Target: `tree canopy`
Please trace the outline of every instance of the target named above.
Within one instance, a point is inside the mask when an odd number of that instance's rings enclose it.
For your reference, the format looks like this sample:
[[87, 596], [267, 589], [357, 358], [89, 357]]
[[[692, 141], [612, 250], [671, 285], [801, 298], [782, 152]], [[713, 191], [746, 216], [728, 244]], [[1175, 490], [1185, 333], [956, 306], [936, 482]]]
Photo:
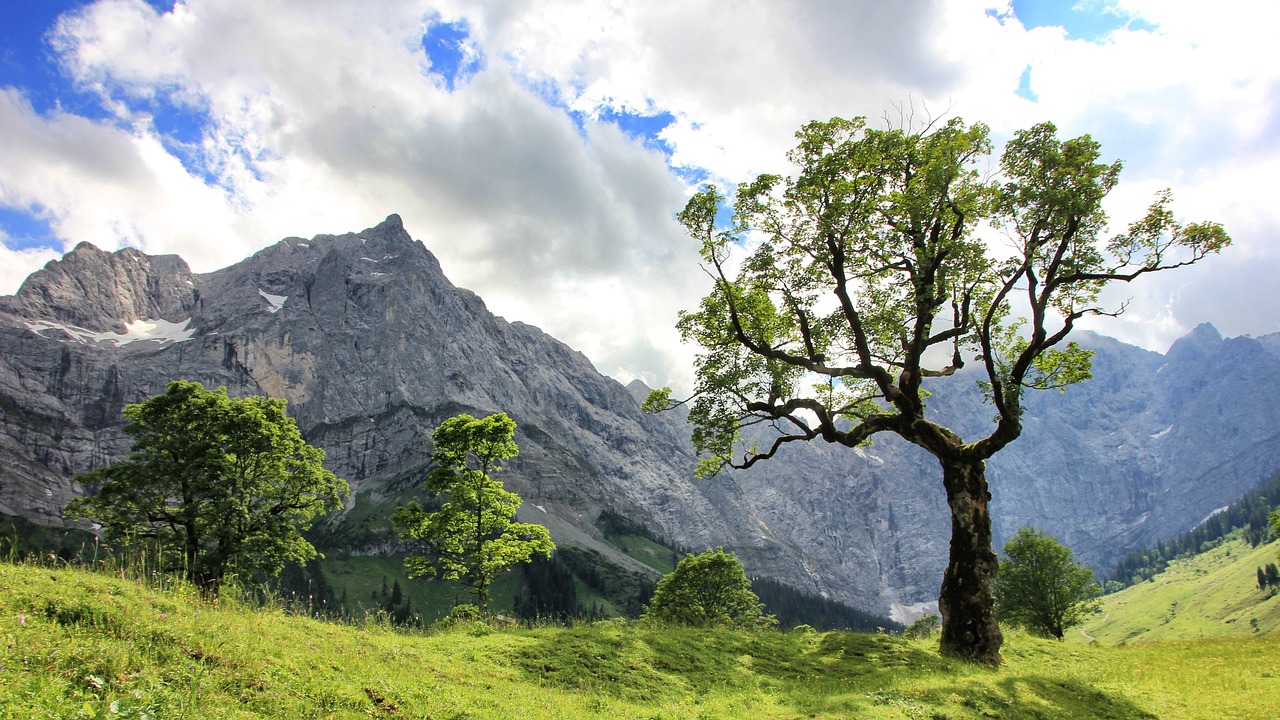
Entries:
[[696, 555], [690, 554], [680, 561], [674, 570], [659, 581], [653, 597], [643, 614], [644, 619], [694, 627], [718, 626], [745, 629], [772, 627], [777, 622], [773, 616], [764, 614], [762, 605], [754, 592], [738, 558], [720, 548]]
[[1005, 544], [994, 587], [997, 604], [997, 615], [1000, 619], [1020, 624], [1033, 632], [1062, 639], [1066, 629], [1079, 624], [1100, 605], [1097, 598], [1101, 591], [1090, 569], [1077, 564], [1073, 559], [1071, 550], [1052, 537], [1034, 528], [1023, 527]]
[[1269, 521], [1273, 535], [1280, 538], [1280, 508], [1278, 508], [1272, 512], [1269, 517]]
[[503, 572], [536, 556], [549, 558], [554, 546], [545, 526], [513, 521], [522, 500], [490, 475], [502, 469], [501, 462], [517, 455], [518, 447], [514, 440], [515, 422], [502, 412], [480, 419], [465, 413], [445, 421], [432, 433], [434, 466], [425, 482], [427, 492], [447, 497], [439, 511], [428, 512], [415, 502], [397, 508], [390, 520], [404, 538], [420, 542], [427, 554], [406, 558], [409, 577], [430, 576], [455, 581], [474, 590], [477, 608], [484, 611], [491, 583]]
[[229, 398], [224, 387], [209, 391], [196, 381], [172, 381], [164, 394], [124, 408], [125, 433], [135, 439], [132, 453], [127, 459], [76, 477], [79, 483], [97, 490], [96, 494], [69, 502], [65, 516], [99, 522], [111, 542], [153, 541], [160, 549], [162, 562], [205, 587], [216, 588], [230, 572], [246, 578], [255, 573], [277, 574], [286, 560], [305, 562], [318, 554], [302, 535], [315, 517], [340, 508], [349, 491], [347, 483], [322, 467], [325, 452], [304, 442], [294, 420], [286, 415], [286, 401], [257, 396], [240, 399]]
[[[700, 346], [690, 418], [702, 473], [747, 467], [772, 457], [790, 442], [817, 440], [857, 447], [879, 432], [893, 432], [938, 458], [952, 516], [951, 555], [939, 595], [943, 651], [988, 663], [998, 663], [1001, 641], [990, 588], [995, 571], [984, 461], [1021, 434], [1023, 391], [1063, 387], [1090, 377], [1090, 353], [1067, 339], [1082, 317], [1117, 314], [1125, 308], [1101, 302], [1106, 285], [1197, 262], [1229, 245], [1230, 239], [1218, 223], [1182, 223], [1173, 216], [1169, 192], [1159, 193], [1145, 215], [1108, 239], [1103, 200], [1117, 182], [1122, 164], [1100, 162], [1100, 146], [1087, 135], [1062, 141], [1050, 122], [1017, 132], [1004, 147], [995, 176], [990, 176], [992, 145], [987, 127], [957, 119], [920, 128], [872, 129], [864, 119], [832, 119], [803, 125], [790, 157], [796, 176], [761, 175], [737, 188], [730, 227], [717, 221], [724, 197], [711, 185], [694, 195], [677, 218], [696, 241], [714, 286], [696, 310], [682, 312], [677, 325], [685, 339]], [[974, 364], [995, 418], [986, 436], [964, 439], [928, 415], [926, 383], [959, 371]], [[645, 409], [661, 409], [674, 404], [666, 387], [648, 398]]]

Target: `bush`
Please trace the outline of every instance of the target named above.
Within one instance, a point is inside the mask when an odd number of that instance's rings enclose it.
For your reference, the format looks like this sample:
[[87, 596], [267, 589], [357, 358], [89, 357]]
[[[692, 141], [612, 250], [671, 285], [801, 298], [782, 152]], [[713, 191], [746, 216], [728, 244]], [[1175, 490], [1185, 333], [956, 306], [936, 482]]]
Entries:
[[931, 637], [940, 631], [940, 619], [938, 614], [933, 613], [923, 615], [915, 620], [903, 632], [903, 637], [910, 639], [926, 639]]
[[763, 613], [763, 606], [754, 592], [739, 560], [733, 554], [717, 548], [698, 555], [687, 555], [677, 566], [674, 571], [660, 580], [650, 604], [644, 611], [643, 619], [693, 627], [730, 627], [742, 629], [762, 629], [776, 626], [776, 617]]

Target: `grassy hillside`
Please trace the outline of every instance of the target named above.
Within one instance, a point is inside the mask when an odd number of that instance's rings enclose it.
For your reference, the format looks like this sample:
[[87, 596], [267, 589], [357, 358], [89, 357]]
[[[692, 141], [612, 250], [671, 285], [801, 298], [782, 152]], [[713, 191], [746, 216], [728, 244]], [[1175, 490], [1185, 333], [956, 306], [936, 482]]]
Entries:
[[1270, 597], [1256, 586], [1256, 568], [1277, 561], [1280, 542], [1251, 547], [1237, 532], [1215, 548], [1189, 558], [1175, 560], [1162, 572], [1152, 578], [1104, 598], [1100, 613], [1070, 635], [1074, 642], [1085, 642], [1091, 637], [1106, 643], [1179, 639], [1241, 637], [1276, 633], [1280, 628], [1280, 595]]
[[201, 598], [185, 587], [149, 588], [117, 575], [23, 564], [0, 564], [0, 717], [167, 718], [743, 718], [1217, 718], [1276, 717], [1280, 712], [1280, 641], [1274, 636], [1114, 646], [1065, 644], [1011, 633], [1005, 650], [1006, 666], [993, 670], [939, 658], [929, 641], [839, 633], [747, 633], [646, 628], [615, 621], [580, 627], [495, 631], [482, 625], [411, 635], [378, 625], [341, 625]]

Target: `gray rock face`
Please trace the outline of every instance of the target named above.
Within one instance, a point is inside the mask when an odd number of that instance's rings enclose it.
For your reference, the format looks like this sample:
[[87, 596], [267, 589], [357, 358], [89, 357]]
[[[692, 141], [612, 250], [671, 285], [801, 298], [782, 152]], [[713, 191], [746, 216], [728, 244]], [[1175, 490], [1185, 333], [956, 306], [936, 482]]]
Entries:
[[[1280, 468], [1280, 391], [1272, 380], [1280, 375], [1279, 336], [1223, 339], [1211, 325], [1201, 325], [1162, 355], [1087, 332], [1078, 337], [1082, 345], [1096, 351], [1093, 380], [1058, 391], [1029, 395], [1022, 436], [988, 462], [996, 547], [1023, 525], [1033, 525], [1054, 534], [1083, 560], [1106, 573], [1123, 554], [1192, 528], [1216, 509], [1228, 505]], [[939, 466], [929, 455], [891, 435], [879, 435], [871, 448], [852, 450], [815, 443], [792, 445], [773, 460], [736, 476], [762, 519], [777, 531], [778, 541], [805, 546], [808, 561], [853, 583], [852, 597], [878, 597], [880, 605], [917, 605], [934, 600], [947, 556], [950, 528]], [[930, 412], [969, 440], [990, 432], [991, 407], [982, 403], [973, 374], [962, 374], [931, 385]]]
[[[305, 437], [326, 450], [328, 467], [375, 502], [417, 485], [430, 456], [429, 434], [440, 421], [461, 412], [508, 412], [518, 423], [519, 454], [503, 479], [526, 499], [521, 519], [547, 524], [556, 539], [608, 551], [591, 524], [601, 507], [611, 508], [691, 548], [721, 545], [740, 554], [749, 570], [877, 612], [934, 600], [946, 557], [949, 523], [937, 464], [923, 452], [890, 436], [861, 451], [809, 442], [751, 470], [694, 482], [688, 430], [679, 414], [644, 415], [637, 406], [647, 389], [637, 382], [626, 388], [596, 372], [586, 357], [531, 326], [493, 316], [478, 296], [450, 284], [433, 256], [392, 217], [361, 233], [286, 239], [229, 268], [197, 276], [177, 257], [150, 257], [129, 249], [109, 254], [84, 244], [30, 277], [16, 295], [0, 300], [0, 511], [56, 524], [61, 507], [77, 492], [74, 475], [126, 456], [131, 444], [120, 432], [122, 406], [157, 394], [173, 378], [191, 379], [238, 394], [284, 396]], [[1024, 436], [989, 463], [998, 536], [1007, 537], [1023, 524], [1035, 524], [1070, 544], [1085, 561], [1105, 566], [1129, 549], [1185, 530], [1280, 467], [1280, 404], [1266, 379], [1280, 375], [1280, 337], [1224, 339], [1205, 325], [1161, 356], [1093, 335], [1083, 341], [1098, 351], [1093, 382], [1031, 398]], [[959, 376], [935, 386], [930, 408], [967, 437], [978, 437], [992, 411], [980, 403], [972, 377]]]
[[33, 319], [59, 322], [91, 331], [123, 333], [127, 325], [142, 320], [189, 318], [198, 298], [192, 275], [185, 261], [176, 256], [149, 256], [129, 247], [112, 254], [100, 250], [88, 243], [81, 243], [60, 261], [52, 261], [25, 281], [16, 296], [0, 298], [0, 312]]
[[[676, 418], [644, 415], [627, 389], [596, 372], [586, 357], [531, 326], [492, 316], [479, 297], [448, 282], [434, 257], [394, 217], [360, 234], [286, 239], [231, 267], [194, 276], [178, 258], [150, 258], [130, 249], [108, 254], [84, 244], [31, 277], [14, 297], [0, 299], [0, 511], [56, 524], [61, 507], [75, 494], [74, 475], [126, 456], [131, 443], [120, 431], [124, 404], [147, 399], [177, 377], [228, 388], [232, 395], [264, 394], [289, 399], [289, 410], [308, 440], [326, 450], [328, 467], [377, 502], [419, 482], [430, 455], [429, 434], [440, 421], [461, 412], [511, 414], [518, 424], [521, 455], [508, 465], [505, 482], [526, 499], [523, 516], [549, 525], [561, 539], [602, 547], [591, 522], [604, 505], [657, 528], [688, 545], [766, 546], [742, 494], [730, 480], [695, 485], [686, 431]], [[761, 558], [782, 553], [760, 550]]]

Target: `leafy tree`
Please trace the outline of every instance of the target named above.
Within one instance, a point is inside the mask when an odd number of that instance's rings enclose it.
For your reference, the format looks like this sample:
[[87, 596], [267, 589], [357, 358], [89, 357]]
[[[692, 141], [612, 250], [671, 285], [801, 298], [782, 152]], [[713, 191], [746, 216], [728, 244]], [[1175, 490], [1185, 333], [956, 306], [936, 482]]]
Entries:
[[1032, 631], [1062, 639], [1066, 629], [1078, 624], [1090, 613], [1098, 609], [1100, 589], [1095, 581], [1091, 570], [1076, 563], [1070, 549], [1035, 528], [1023, 527], [1005, 544], [994, 586], [998, 618], [1022, 625]]
[[[1104, 241], [1103, 199], [1116, 183], [1122, 165], [1099, 163], [1099, 145], [1087, 136], [1061, 141], [1049, 122], [1019, 132], [1007, 143], [1000, 161], [1000, 181], [984, 177], [992, 147], [986, 126], [955, 120], [918, 129], [870, 130], [862, 118], [805, 124], [790, 158], [799, 171], [792, 179], [767, 174], [737, 188], [732, 227], [723, 230], [717, 219], [723, 197], [711, 186], [694, 195], [677, 218], [696, 241], [714, 286], [696, 311], [681, 312], [678, 326], [684, 338], [700, 345], [690, 417], [702, 473], [752, 466], [792, 442], [818, 440], [856, 447], [882, 432], [895, 433], [938, 458], [952, 518], [951, 554], [940, 591], [941, 649], [957, 656], [996, 664], [1002, 642], [990, 588], [995, 572], [985, 462], [1021, 433], [1024, 389], [1063, 388], [1090, 376], [1090, 352], [1066, 340], [1081, 317], [1119, 314], [1099, 301], [1105, 285], [1196, 262], [1231, 242], [1219, 224], [1175, 221], [1167, 191], [1126, 232]], [[964, 439], [926, 414], [927, 382], [958, 372], [968, 362], [980, 366], [984, 393], [995, 409], [994, 426], [984, 438]], [[646, 410], [672, 407], [669, 388], [648, 397]], [[978, 233], [982, 227], [994, 232], [991, 246]]]
[[1269, 563], [1261, 570], [1267, 587], [1273, 593], [1280, 588], [1280, 570], [1275, 563]]
[[324, 451], [305, 443], [293, 419], [285, 414], [286, 401], [257, 396], [240, 399], [229, 398], [224, 387], [209, 392], [199, 382], [173, 381], [164, 394], [124, 407], [125, 433], [134, 439], [133, 452], [127, 459], [79, 476], [76, 481], [99, 490], [95, 495], [71, 501], [64, 512], [68, 518], [89, 519], [102, 525], [110, 541], [155, 541], [166, 564], [205, 588], [216, 589], [228, 573], [278, 573], [286, 559], [302, 563], [318, 556], [314, 548], [302, 535], [314, 517], [338, 509], [348, 493], [348, 485], [323, 467]]
[[720, 548], [695, 555], [690, 554], [680, 561], [674, 570], [659, 581], [651, 601], [644, 611], [643, 618], [663, 622], [694, 627], [723, 626], [744, 629], [757, 629], [771, 627], [777, 623], [775, 617], [763, 614], [763, 606], [754, 592], [738, 558]]
[[519, 453], [513, 439], [516, 425], [504, 412], [479, 419], [465, 413], [445, 421], [432, 433], [434, 466], [426, 481], [427, 492], [446, 495], [448, 500], [436, 512], [427, 512], [414, 502], [396, 509], [390, 520], [404, 538], [423, 542], [428, 555], [406, 558], [409, 577], [436, 576], [457, 582], [474, 590], [477, 608], [485, 610], [488, 591], [495, 578], [513, 566], [528, 561], [535, 556], [550, 557], [554, 545], [545, 526], [513, 521], [521, 501], [518, 495], [508, 491], [490, 475], [502, 469], [501, 462]]
[[931, 637], [939, 631], [940, 625], [939, 616], [935, 613], [929, 613], [921, 616], [912, 622], [903, 632], [903, 637], [910, 639], [926, 639]]

